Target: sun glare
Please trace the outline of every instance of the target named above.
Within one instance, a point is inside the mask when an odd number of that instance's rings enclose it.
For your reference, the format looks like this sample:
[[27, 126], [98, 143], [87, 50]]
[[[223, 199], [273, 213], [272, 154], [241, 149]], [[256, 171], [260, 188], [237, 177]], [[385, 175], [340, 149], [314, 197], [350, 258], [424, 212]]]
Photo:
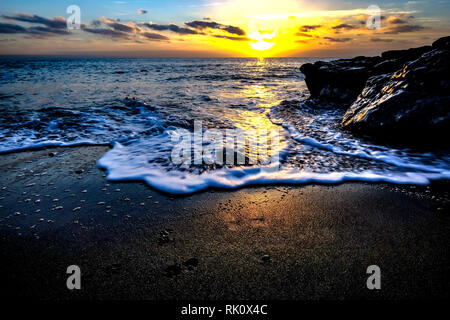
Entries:
[[266, 32], [261, 33], [260, 31], [256, 31], [248, 34], [249, 38], [254, 40], [256, 41], [253, 41], [249, 42], [250, 46], [255, 50], [261, 51], [265, 51], [270, 49], [276, 44], [273, 42], [269, 42], [265, 40], [270, 40], [274, 38], [276, 35], [275, 31], [270, 33]]

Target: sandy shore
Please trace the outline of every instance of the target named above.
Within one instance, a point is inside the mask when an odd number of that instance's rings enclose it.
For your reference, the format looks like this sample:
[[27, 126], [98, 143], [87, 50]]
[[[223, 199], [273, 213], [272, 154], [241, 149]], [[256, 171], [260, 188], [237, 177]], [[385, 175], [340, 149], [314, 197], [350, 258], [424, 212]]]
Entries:
[[[186, 197], [173, 197], [161, 194], [138, 182], [114, 183], [106, 181], [105, 172], [96, 167], [96, 161], [107, 151], [108, 147], [78, 147], [49, 149], [0, 155], [0, 252], [2, 281], [1, 292], [4, 297], [28, 296], [43, 299], [113, 298], [120, 299], [337, 299], [368, 298], [372, 299], [449, 298], [449, 264], [448, 245], [450, 238], [448, 182], [440, 182], [428, 187], [400, 186], [381, 184], [347, 183], [339, 185], [275, 186], [248, 188], [235, 191], [212, 190]], [[73, 264], [80, 265], [82, 272], [82, 291], [66, 290], [66, 267]], [[381, 267], [382, 274], [382, 291], [371, 291], [366, 288], [366, 267], [375, 264]]]

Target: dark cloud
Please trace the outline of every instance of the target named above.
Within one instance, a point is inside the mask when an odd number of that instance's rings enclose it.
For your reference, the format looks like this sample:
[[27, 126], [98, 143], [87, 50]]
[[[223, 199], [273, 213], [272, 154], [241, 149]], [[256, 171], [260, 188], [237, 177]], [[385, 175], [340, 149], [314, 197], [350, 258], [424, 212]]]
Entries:
[[332, 29], [337, 30], [351, 30], [357, 28], [354, 26], [349, 24], [343, 23], [336, 26], [333, 26]]
[[299, 26], [299, 31], [302, 32], [308, 32], [312, 30], [315, 30], [322, 27], [321, 25], [305, 25], [300, 27]]
[[195, 30], [187, 28], [180, 27], [174, 24], [166, 25], [153, 24], [145, 23], [140, 24], [140, 25], [152, 30], [159, 31], [171, 31], [182, 35], [195, 34], [199, 34], [199, 32]]
[[18, 14], [13, 16], [10, 16], [2, 15], [2, 18], [6, 19], [35, 24], [41, 24], [54, 29], [63, 29], [67, 27], [67, 25], [66, 20], [62, 17], [56, 17], [52, 19], [49, 19], [35, 15], [21, 13]]
[[228, 25], [224, 25], [213, 21], [194, 21], [190, 22], [186, 22], [185, 24], [190, 27], [199, 30], [207, 29], [211, 29], [222, 30], [228, 32], [228, 33], [240, 36], [244, 36], [246, 33], [245, 31], [238, 27]]
[[250, 41], [250, 39], [246, 37], [238, 37], [230, 36], [218, 35], [214, 35], [214, 37], [218, 38], [229, 39], [227, 40], [238, 41]]
[[322, 38], [331, 42], [341, 43], [346, 42], [348, 42], [352, 40], [351, 38], [337, 38], [327, 37]]
[[138, 9], [137, 12], [138, 14], [142, 15], [147, 13], [148, 11], [144, 9]]
[[393, 18], [388, 20], [390, 24], [404, 24], [409, 23], [405, 20], [397, 17], [391, 17]]
[[389, 39], [375, 38], [371, 38], [371, 40], [369, 41], [374, 42], [385, 42], [387, 43], [395, 41], [393, 39]]
[[103, 23], [105, 24], [114, 30], [127, 33], [134, 32], [135, 28], [118, 22], [112, 19], [108, 19], [102, 18], [97, 20], [99, 23]]
[[383, 34], [390, 34], [407, 33], [420, 31], [425, 29], [426, 28], [420, 25], [411, 25], [405, 24], [407, 25], [397, 25], [393, 27], [391, 27]]
[[140, 34], [141, 35], [147, 39], [150, 40], [158, 41], [165, 40], [169, 40], [169, 38], [165, 36], [159, 34], [153, 33], [145, 32]]
[[21, 26], [17, 25], [4, 23], [0, 23], [0, 33], [3, 34], [25, 33], [27, 33], [27, 29]]
[[34, 26], [36, 27], [31, 27], [27, 29], [28, 33], [38, 35], [44, 36], [59, 35], [67, 35], [71, 33], [64, 29], [51, 28], [39, 26]]
[[234, 34], [239, 36], [243, 36], [247, 33], [245, 31], [238, 27], [232, 26], [225, 26], [221, 28], [221, 29], [231, 34]]
[[58, 35], [66, 35], [71, 33], [66, 30], [56, 28], [52, 28], [41, 26], [37, 26], [25, 28], [25, 27], [19, 25], [3, 23], [0, 23], [0, 34], [24, 34], [28, 35], [32, 37], [36, 37], [40, 38]]

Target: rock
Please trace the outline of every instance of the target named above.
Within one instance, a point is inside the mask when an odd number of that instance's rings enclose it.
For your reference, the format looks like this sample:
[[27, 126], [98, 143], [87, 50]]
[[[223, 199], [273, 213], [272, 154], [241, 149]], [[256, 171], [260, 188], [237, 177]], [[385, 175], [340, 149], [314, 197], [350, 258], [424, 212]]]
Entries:
[[388, 60], [397, 59], [403, 61], [410, 61], [415, 60], [422, 56], [423, 54], [432, 50], [432, 46], [422, 46], [424, 47], [413, 48], [405, 50], [395, 50], [387, 51], [382, 53], [381, 56], [383, 60]]
[[358, 99], [352, 104], [343, 117], [342, 124], [343, 128], [359, 133], [379, 137], [388, 137], [392, 140], [393, 138], [421, 139], [425, 140], [429, 137], [444, 137], [450, 123], [450, 50], [432, 50], [416, 60], [408, 63], [399, 71], [370, 78]]
[[450, 49], [450, 36], [446, 37], [444, 37], [437, 40], [432, 44], [433, 49]]
[[318, 99], [322, 102], [332, 103], [347, 108], [350, 104], [354, 102], [365, 86], [366, 81], [371, 77], [378, 75], [395, 72], [402, 68], [405, 63], [419, 58], [424, 54], [432, 50], [431, 45], [405, 50], [396, 50], [383, 52], [380, 57], [358, 57], [350, 59], [341, 59], [328, 62], [319, 61], [313, 64], [303, 64], [300, 69], [305, 75], [305, 81], [310, 92], [311, 98]]
[[327, 102], [339, 103], [344, 105], [354, 100], [361, 92], [367, 79], [371, 76], [366, 72], [382, 61], [381, 57], [366, 58], [362, 57], [358, 57], [353, 59], [344, 59], [328, 62], [319, 61], [313, 64], [303, 64], [300, 69], [305, 75], [305, 81], [310, 92], [312, 98]]

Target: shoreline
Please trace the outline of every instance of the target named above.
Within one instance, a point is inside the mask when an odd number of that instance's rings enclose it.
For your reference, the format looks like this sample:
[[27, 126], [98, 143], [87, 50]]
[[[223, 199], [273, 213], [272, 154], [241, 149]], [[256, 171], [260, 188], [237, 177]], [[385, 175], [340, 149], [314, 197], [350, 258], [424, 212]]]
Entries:
[[[155, 191], [141, 182], [107, 182], [104, 172], [95, 163], [110, 148], [106, 146], [71, 146], [0, 154], [0, 185], [1, 211], [0, 220], [1, 250], [3, 274], [8, 275], [2, 296], [8, 298], [25, 296], [41, 299], [271, 299], [356, 299], [448, 298], [448, 257], [445, 253], [450, 238], [448, 181], [433, 182], [430, 186], [397, 185], [382, 183], [348, 182], [332, 185], [322, 184], [253, 186], [235, 190], [212, 189], [191, 195], [173, 196]], [[70, 292], [65, 287], [65, 269], [72, 264], [78, 264], [82, 269], [84, 290]], [[365, 289], [366, 267], [373, 264], [380, 264], [383, 277], [383, 290], [375, 292]]]

